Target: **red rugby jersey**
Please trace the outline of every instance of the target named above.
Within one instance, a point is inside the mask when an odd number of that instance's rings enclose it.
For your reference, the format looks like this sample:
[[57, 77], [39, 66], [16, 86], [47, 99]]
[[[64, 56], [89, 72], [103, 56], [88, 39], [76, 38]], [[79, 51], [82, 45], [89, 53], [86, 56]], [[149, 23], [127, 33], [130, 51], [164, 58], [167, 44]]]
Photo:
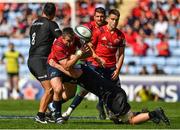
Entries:
[[[118, 29], [115, 29], [113, 32], [108, 30], [107, 25], [106, 25], [99, 28], [94, 31], [93, 30], [92, 43], [95, 49], [95, 53], [100, 57], [104, 59], [106, 62], [105, 67], [114, 67], [116, 64], [116, 53], [118, 48], [120, 47], [124, 47], [125, 45], [125, 37], [123, 33]], [[93, 65], [98, 66], [98, 64], [94, 59], [93, 64]]]
[[[95, 21], [91, 21], [89, 22], [84, 24], [84, 26], [88, 27], [91, 31], [93, 34], [93, 31], [99, 28], [99, 27], [96, 23]], [[93, 62], [94, 60], [94, 58], [90, 57], [89, 56], [86, 60], [90, 62]], [[108, 23], [104, 22], [104, 24], [102, 26]]]
[[92, 32], [96, 29], [99, 28], [96, 23], [95, 21], [91, 21], [89, 22], [84, 24], [84, 26], [88, 27]]
[[62, 36], [60, 36], [54, 43], [51, 49], [51, 52], [48, 57], [48, 62], [49, 64], [49, 60], [52, 59], [56, 62], [58, 63], [58, 61], [66, 58], [70, 56], [70, 55], [75, 53], [76, 49], [78, 46], [76, 42], [70, 46], [69, 47], [63, 43]]

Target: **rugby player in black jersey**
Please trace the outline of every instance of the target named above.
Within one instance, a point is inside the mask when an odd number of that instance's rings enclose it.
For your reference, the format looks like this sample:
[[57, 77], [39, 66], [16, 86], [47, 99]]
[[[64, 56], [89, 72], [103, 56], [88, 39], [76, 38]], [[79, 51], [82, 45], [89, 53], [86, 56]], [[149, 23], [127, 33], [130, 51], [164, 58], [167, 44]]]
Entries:
[[35, 121], [39, 122], [40, 123], [47, 123], [47, 121], [45, 119], [45, 114], [49, 101], [52, 100], [53, 91], [47, 74], [47, 66], [46, 64], [48, 56], [51, 50], [51, 47], [55, 38], [57, 38], [61, 35], [61, 31], [58, 26], [56, 22], [53, 21], [53, 20], [55, 16], [56, 9], [55, 4], [51, 3], [46, 3], [44, 6], [42, 13], [42, 16], [37, 19], [32, 25], [30, 29], [30, 46], [28, 62], [28, 66], [31, 73], [35, 76], [37, 80], [39, 80], [41, 84], [44, 89], [44, 93], [41, 99], [40, 103], [39, 110], [36, 117], [35, 116]]

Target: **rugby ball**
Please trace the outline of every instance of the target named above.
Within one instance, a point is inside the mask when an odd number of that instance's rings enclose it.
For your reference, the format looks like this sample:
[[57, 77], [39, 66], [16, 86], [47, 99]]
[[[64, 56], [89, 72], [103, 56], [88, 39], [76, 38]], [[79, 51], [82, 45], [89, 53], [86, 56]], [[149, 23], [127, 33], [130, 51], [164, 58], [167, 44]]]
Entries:
[[87, 27], [83, 25], [77, 25], [74, 30], [75, 33], [81, 40], [85, 40], [86, 42], [90, 41], [92, 35], [91, 30]]

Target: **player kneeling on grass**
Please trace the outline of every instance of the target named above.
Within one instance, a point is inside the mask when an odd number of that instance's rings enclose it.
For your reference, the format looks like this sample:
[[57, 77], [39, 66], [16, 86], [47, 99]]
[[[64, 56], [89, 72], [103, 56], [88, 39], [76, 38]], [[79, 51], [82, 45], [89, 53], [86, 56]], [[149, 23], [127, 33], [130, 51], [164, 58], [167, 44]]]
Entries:
[[[58, 69], [61, 72], [62, 76], [62, 83], [65, 79], [69, 79], [65, 81], [67, 82], [75, 79], [77, 80], [77, 84], [79, 84], [87, 90], [93, 93], [99, 97], [103, 99], [103, 101], [107, 107], [110, 111], [111, 115], [111, 120], [113, 120], [115, 124], [116, 123], [125, 123], [136, 124], [141, 123], [147, 121], [151, 119], [156, 123], [158, 123], [162, 120], [165, 124], [169, 125], [170, 123], [164, 112], [162, 108], [159, 108], [153, 111], [145, 113], [135, 114], [131, 111], [131, 107], [127, 101], [127, 97], [125, 92], [123, 89], [116, 87], [113, 83], [102, 76], [89, 66], [85, 64], [84, 65], [82, 64], [80, 68], [75, 68], [75, 64], [79, 59], [84, 58], [87, 53], [89, 53], [90, 50], [87, 44], [80, 48], [82, 49], [77, 50], [72, 46], [62, 45], [64, 44], [58, 44], [62, 42], [60, 42], [57, 44], [52, 45], [55, 46], [57, 50], [53, 52], [53, 57], [49, 57], [48, 63], [54, 68]], [[75, 45], [73, 41], [71, 45]], [[73, 56], [73, 52], [75, 52], [74, 54]], [[65, 62], [61, 61], [65, 60]], [[56, 110], [56, 112], [58, 111], [60, 110]], [[64, 78], [67, 77], [69, 78]]]

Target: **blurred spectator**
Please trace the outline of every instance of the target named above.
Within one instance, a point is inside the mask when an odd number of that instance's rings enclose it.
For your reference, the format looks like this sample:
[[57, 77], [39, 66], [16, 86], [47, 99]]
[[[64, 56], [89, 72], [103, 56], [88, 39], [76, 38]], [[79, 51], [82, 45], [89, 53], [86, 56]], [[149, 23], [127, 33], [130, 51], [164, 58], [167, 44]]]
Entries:
[[4, 18], [1, 23], [0, 26], [0, 37], [9, 37], [12, 33], [13, 29], [12, 31], [12, 25], [9, 23], [8, 23], [6, 18]]
[[177, 37], [177, 28], [176, 21], [172, 19], [169, 19], [168, 24], [168, 37], [171, 39], [176, 39]]
[[137, 40], [136, 41], [133, 45], [133, 52], [134, 56], [146, 56], [147, 51], [149, 47], [150, 46], [146, 43], [145, 43], [143, 38], [139, 37], [135, 39]]
[[156, 46], [157, 52], [159, 57], [160, 56], [166, 57], [170, 56], [169, 45], [166, 37], [165, 36], [161, 36], [161, 40]]
[[153, 70], [152, 74], [157, 75], [165, 74], [164, 70], [158, 68], [157, 64], [152, 64], [152, 68]]
[[165, 35], [167, 31], [168, 26], [168, 22], [166, 21], [165, 20], [164, 16], [162, 15], [158, 15], [158, 21], [155, 23], [154, 28], [154, 32], [157, 37], [160, 33], [161, 34]]
[[177, 22], [177, 40], [180, 40], [180, 17], [178, 17]]
[[143, 85], [142, 88], [143, 89], [140, 89], [137, 93], [135, 97], [136, 99], [139, 98], [140, 98], [141, 103], [142, 102], [151, 101], [158, 101], [159, 97], [159, 96], [151, 92], [149, 87], [147, 87]]
[[145, 32], [145, 37], [152, 37], [153, 36], [153, 32], [152, 29], [153, 31], [153, 26], [149, 23], [148, 22], [144, 24], [143, 28], [144, 34]]
[[19, 58], [21, 59], [21, 63], [24, 63], [24, 59], [23, 55], [19, 52], [15, 50], [14, 45], [13, 43], [9, 43], [8, 46], [9, 51], [4, 52], [3, 56], [2, 54], [1, 63], [5, 63], [6, 65], [6, 69], [8, 77], [9, 85], [9, 94], [10, 98], [16, 99], [20, 98], [20, 93], [18, 84], [19, 80]]
[[147, 70], [146, 66], [142, 66], [142, 68], [139, 73], [141, 75], [148, 75], [149, 74]]
[[126, 38], [126, 44], [127, 46], [131, 46], [132, 47], [136, 40], [137, 34], [135, 31], [134, 33], [132, 29], [129, 25], [128, 27], [127, 25], [126, 30], [124, 33]]
[[139, 32], [139, 31], [141, 27], [140, 21], [139, 20], [135, 20], [132, 28], [134, 32]]

